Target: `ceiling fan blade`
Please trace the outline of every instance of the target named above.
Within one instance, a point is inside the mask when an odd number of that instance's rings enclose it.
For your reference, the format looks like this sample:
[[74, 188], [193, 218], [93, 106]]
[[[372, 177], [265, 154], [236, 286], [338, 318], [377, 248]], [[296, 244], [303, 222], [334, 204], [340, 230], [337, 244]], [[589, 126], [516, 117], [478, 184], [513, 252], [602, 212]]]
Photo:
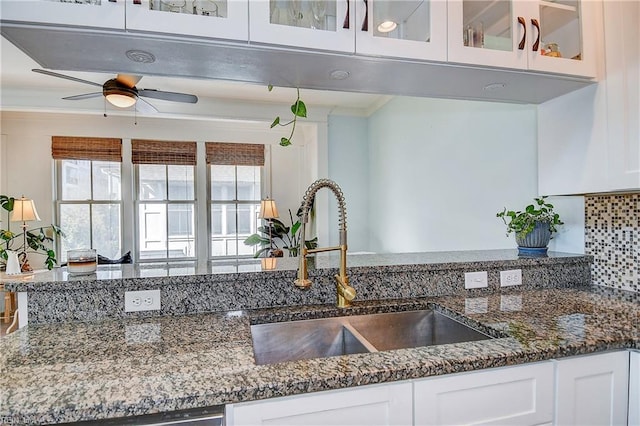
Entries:
[[92, 92], [94, 93], [89, 93], [78, 95], [66, 97], [61, 98], [63, 99], [68, 100], [79, 100], [92, 98], [101, 96], [104, 94], [101, 92]]
[[118, 74], [116, 78], [117, 81], [122, 84], [130, 88], [132, 88], [141, 80], [143, 76], [137, 75], [122, 74]]
[[156, 90], [152, 89], [138, 89], [138, 96], [140, 96], [163, 100], [176, 102], [191, 103], [197, 103], [198, 99], [195, 95], [181, 93], [161, 91]]
[[138, 97], [136, 104], [136, 110], [141, 113], [157, 113], [159, 112], [156, 107], [151, 104], [145, 100]]
[[97, 83], [82, 79], [50, 71], [41, 69], [32, 69], [32, 71], [38, 73], [51, 76], [65, 79], [78, 82], [87, 84], [95, 86], [102, 87], [102, 84]]

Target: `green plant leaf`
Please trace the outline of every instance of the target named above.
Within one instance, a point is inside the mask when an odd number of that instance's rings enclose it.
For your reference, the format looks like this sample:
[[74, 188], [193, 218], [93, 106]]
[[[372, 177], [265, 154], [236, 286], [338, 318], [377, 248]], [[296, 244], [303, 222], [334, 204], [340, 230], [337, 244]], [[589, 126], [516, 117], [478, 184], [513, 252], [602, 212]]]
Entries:
[[277, 116], [272, 123], [270, 127], [271, 128], [272, 128], [278, 125], [279, 123], [280, 125], [280, 118], [281, 117]]
[[279, 144], [282, 146], [290, 146], [291, 144], [290, 139], [285, 137], [282, 137]]
[[269, 84], [267, 87], [269, 92], [271, 92], [273, 89], [273, 85]]
[[306, 106], [303, 101], [298, 99], [291, 107], [291, 110], [295, 116], [306, 118], [307, 116], [307, 111]]
[[260, 244], [264, 241], [263, 240], [258, 234], [252, 234], [244, 240], [244, 244], [247, 245], [252, 246]]

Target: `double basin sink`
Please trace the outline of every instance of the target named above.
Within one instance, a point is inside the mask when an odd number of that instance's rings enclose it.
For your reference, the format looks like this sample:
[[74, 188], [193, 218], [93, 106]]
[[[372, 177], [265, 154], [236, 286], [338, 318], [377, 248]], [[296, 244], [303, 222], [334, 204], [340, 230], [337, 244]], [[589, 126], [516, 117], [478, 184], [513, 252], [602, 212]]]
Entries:
[[338, 317], [252, 325], [251, 330], [255, 360], [258, 365], [307, 359], [408, 348], [483, 340], [491, 337], [448, 316], [432, 309]]

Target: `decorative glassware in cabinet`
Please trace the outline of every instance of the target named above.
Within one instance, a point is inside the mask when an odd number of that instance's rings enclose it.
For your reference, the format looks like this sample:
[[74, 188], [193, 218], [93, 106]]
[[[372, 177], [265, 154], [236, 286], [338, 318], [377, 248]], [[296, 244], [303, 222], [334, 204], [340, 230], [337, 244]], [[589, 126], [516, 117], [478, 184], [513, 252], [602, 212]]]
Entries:
[[332, 0], [269, 0], [269, 22], [272, 24], [281, 25], [327, 31], [336, 31], [337, 27], [336, 10], [336, 2]]
[[494, 50], [513, 51], [512, 6], [512, 2], [505, 0], [490, 1], [480, 0], [464, 0], [463, 5], [463, 36], [462, 38], [464, 46], [469, 47], [489, 49]]

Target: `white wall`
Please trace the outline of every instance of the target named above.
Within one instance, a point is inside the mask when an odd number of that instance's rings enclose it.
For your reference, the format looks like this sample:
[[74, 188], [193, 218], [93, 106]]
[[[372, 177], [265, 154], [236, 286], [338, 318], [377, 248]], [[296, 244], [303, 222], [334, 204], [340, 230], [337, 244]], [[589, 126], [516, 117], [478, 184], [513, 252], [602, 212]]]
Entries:
[[505, 238], [505, 226], [495, 214], [506, 206], [511, 209], [522, 209], [537, 195], [536, 106], [467, 101], [415, 98], [395, 98], [369, 118], [370, 200], [369, 205], [370, 249], [379, 252], [400, 252], [515, 248], [513, 237]]
[[[369, 236], [370, 232], [368, 212], [369, 198], [368, 151], [368, 121], [366, 117], [357, 117], [330, 115], [328, 125], [330, 146], [328, 156], [329, 160], [328, 177], [335, 181], [341, 188], [346, 200], [348, 240], [349, 252], [369, 251]], [[329, 224], [329, 240], [331, 246], [339, 243], [337, 208], [333, 196], [330, 203], [331, 220]]]

